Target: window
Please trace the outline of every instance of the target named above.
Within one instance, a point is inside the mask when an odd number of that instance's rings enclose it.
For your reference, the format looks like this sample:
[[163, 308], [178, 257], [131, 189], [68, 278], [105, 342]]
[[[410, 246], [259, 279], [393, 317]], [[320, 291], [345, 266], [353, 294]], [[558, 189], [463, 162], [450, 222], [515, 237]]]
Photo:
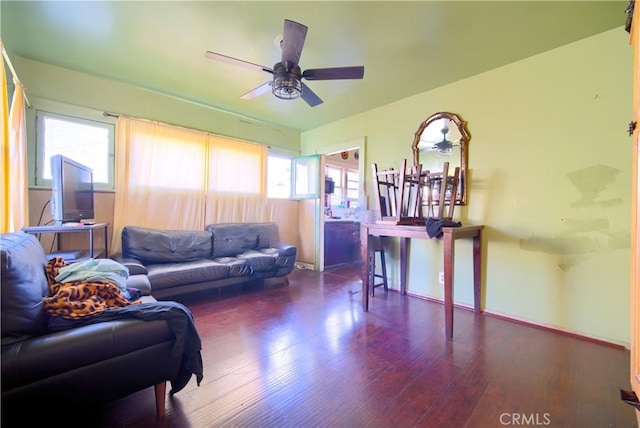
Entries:
[[115, 128], [114, 124], [42, 111], [37, 111], [36, 116], [36, 155], [35, 182], [36, 186], [51, 186], [51, 169], [50, 160], [53, 155], [60, 154], [68, 157], [93, 169], [94, 186], [95, 190], [114, 190], [114, 154]]
[[303, 199], [315, 199], [319, 197], [320, 185], [319, 179], [320, 155], [310, 155], [292, 158], [285, 155], [277, 155], [269, 154], [267, 160], [267, 198], [288, 199], [298, 200]]
[[320, 155], [306, 155], [308, 156], [297, 157], [292, 160], [291, 181], [292, 191], [291, 198], [296, 200], [305, 199], [314, 199], [319, 198], [320, 182], [319, 177]]
[[291, 159], [284, 157], [272, 155], [268, 155], [267, 162], [267, 194], [268, 198], [273, 198], [286, 199], [290, 198], [291, 192]]
[[328, 177], [332, 178], [335, 184], [334, 192], [331, 196], [331, 205], [348, 206], [352, 208], [357, 208], [359, 203], [359, 175], [358, 171], [335, 166], [326, 166], [326, 172]]
[[360, 192], [359, 187], [359, 175], [358, 171], [352, 170], [346, 170], [346, 201], [349, 201], [351, 207], [358, 207], [359, 195]]

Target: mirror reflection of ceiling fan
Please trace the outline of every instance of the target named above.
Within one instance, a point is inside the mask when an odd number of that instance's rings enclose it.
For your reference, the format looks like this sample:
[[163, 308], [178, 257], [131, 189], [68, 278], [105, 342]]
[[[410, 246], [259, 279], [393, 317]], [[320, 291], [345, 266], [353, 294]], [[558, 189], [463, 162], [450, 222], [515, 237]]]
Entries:
[[273, 79], [268, 81], [240, 97], [244, 99], [252, 99], [265, 93], [270, 90], [277, 97], [281, 99], [294, 99], [300, 97], [312, 107], [324, 102], [301, 80], [327, 80], [350, 79], [362, 79], [364, 75], [364, 66], [309, 69], [302, 71], [299, 65], [299, 61], [304, 44], [308, 27], [293, 21], [285, 19], [283, 37], [281, 42], [282, 54], [281, 61], [277, 63], [271, 68], [206, 50], [205, 57], [211, 59], [268, 73], [273, 75]]
[[[442, 119], [440, 125], [441, 127], [439, 131], [442, 135], [442, 139], [434, 141], [432, 135], [431, 137], [425, 132], [419, 146], [430, 151], [436, 151], [440, 155], [450, 155], [453, 151], [453, 147], [458, 147], [460, 135], [453, 141], [447, 140], [447, 135], [450, 131], [449, 123], [449, 119]], [[433, 125], [437, 126], [435, 122]]]

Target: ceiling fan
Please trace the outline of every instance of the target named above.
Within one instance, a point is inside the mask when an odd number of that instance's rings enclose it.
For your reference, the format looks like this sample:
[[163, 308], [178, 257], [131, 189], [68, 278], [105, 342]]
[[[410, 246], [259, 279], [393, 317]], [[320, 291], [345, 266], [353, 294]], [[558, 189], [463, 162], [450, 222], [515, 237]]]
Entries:
[[240, 97], [244, 99], [252, 99], [270, 90], [277, 97], [281, 99], [294, 99], [300, 97], [312, 107], [324, 102], [301, 80], [327, 80], [350, 79], [362, 79], [364, 74], [364, 66], [325, 68], [301, 70], [299, 62], [305, 40], [308, 27], [285, 18], [283, 37], [280, 43], [282, 51], [281, 61], [277, 63], [271, 68], [206, 50], [205, 57], [211, 59], [252, 69], [265, 72], [273, 75], [273, 79], [263, 84]]

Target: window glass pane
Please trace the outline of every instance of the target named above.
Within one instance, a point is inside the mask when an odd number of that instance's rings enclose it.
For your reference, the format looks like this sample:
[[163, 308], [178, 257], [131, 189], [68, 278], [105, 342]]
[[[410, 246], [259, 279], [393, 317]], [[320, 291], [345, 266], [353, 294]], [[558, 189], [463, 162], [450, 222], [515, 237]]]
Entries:
[[268, 156], [267, 163], [267, 196], [270, 198], [289, 198], [291, 193], [291, 159], [277, 156]]
[[340, 168], [331, 167], [327, 167], [327, 173], [328, 177], [332, 178], [334, 182], [336, 187], [342, 187], [342, 169]]
[[113, 155], [114, 137], [114, 126], [108, 123], [104, 123], [44, 112], [38, 112], [38, 148], [40, 155], [36, 157], [38, 175], [35, 183], [47, 185], [51, 180], [51, 169], [50, 160], [53, 155], [60, 154], [70, 158], [93, 169], [93, 175], [94, 183], [97, 189], [113, 189], [113, 181], [114, 159]]
[[334, 205], [338, 205], [343, 201], [344, 201], [343, 193], [343, 189], [341, 188], [336, 187], [334, 192], [331, 196], [331, 204]]
[[291, 198], [298, 199], [314, 199], [319, 197], [319, 171], [320, 155], [309, 155], [303, 157], [295, 158], [291, 161], [294, 163], [292, 173], [293, 193]]
[[350, 170], [346, 171], [347, 181], [347, 187], [350, 189], [358, 189], [359, 187], [359, 176], [358, 172], [354, 171], [348, 171]]
[[359, 196], [359, 192], [356, 188], [356, 190], [352, 190], [350, 188], [347, 192], [347, 198], [352, 201], [356, 201], [357, 203]]

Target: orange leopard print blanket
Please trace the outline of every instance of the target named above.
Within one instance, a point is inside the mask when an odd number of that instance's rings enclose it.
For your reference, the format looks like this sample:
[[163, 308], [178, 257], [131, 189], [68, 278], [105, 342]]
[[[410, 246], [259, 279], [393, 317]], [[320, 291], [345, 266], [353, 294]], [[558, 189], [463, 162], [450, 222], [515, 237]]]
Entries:
[[76, 319], [99, 314], [110, 308], [127, 306], [141, 302], [130, 302], [124, 297], [120, 288], [115, 284], [108, 281], [78, 281], [63, 283], [57, 283], [55, 279], [59, 272], [60, 268], [69, 265], [66, 261], [58, 256], [48, 262], [46, 266], [46, 274], [49, 286], [50, 294], [44, 301], [44, 305], [49, 315], [61, 317], [67, 319]]

